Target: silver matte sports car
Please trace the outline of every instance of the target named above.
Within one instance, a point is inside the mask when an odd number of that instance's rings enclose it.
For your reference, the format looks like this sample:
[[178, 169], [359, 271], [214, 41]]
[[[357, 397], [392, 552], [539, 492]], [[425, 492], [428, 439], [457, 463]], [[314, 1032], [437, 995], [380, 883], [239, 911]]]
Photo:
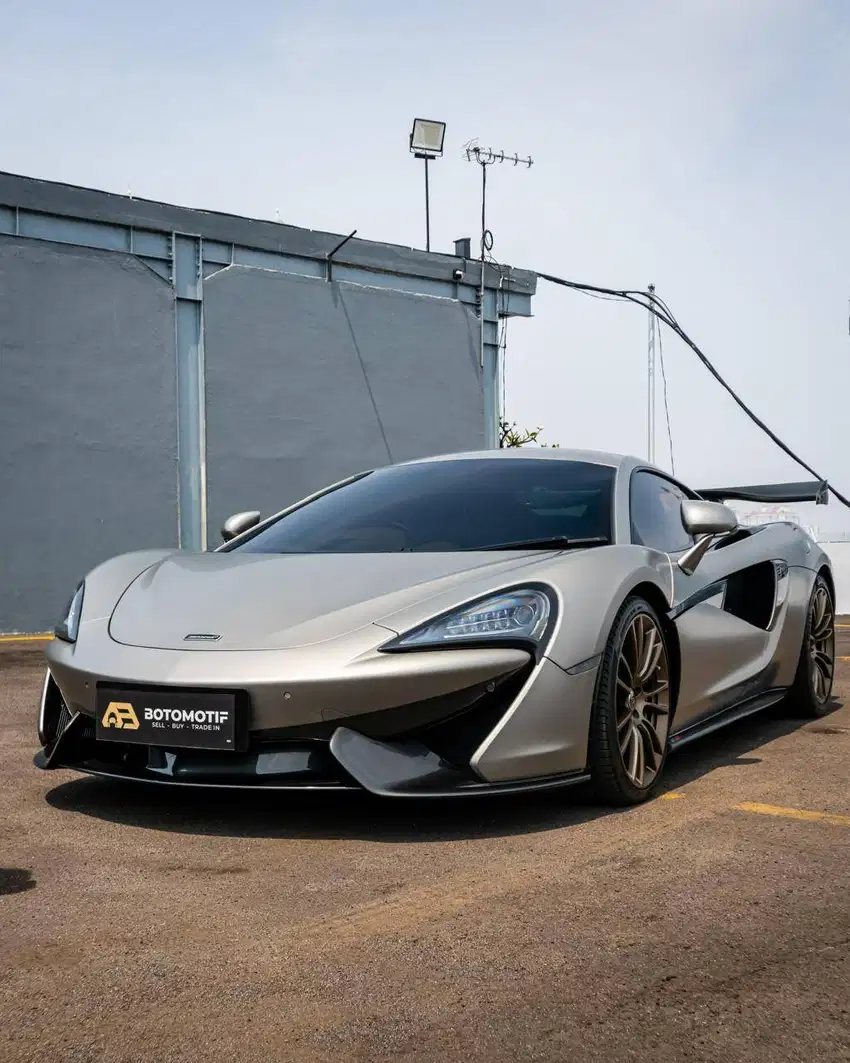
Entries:
[[165, 549], [129, 553], [100, 564], [79, 584], [51, 643], [38, 723], [38, 767], [179, 786], [360, 790], [393, 797], [491, 794], [589, 783], [594, 799], [624, 805], [642, 802], [657, 790], [668, 753], [713, 730], [781, 701], [800, 716], [821, 716], [830, 702], [834, 664], [834, 586], [829, 558], [800, 527], [786, 522], [743, 527], [724, 500], [826, 502], [827, 485], [820, 482], [693, 491], [641, 460], [595, 452], [517, 449], [450, 455], [398, 464], [353, 476], [261, 521], [259, 512], [237, 514], [225, 523], [221, 547], [197, 554]]

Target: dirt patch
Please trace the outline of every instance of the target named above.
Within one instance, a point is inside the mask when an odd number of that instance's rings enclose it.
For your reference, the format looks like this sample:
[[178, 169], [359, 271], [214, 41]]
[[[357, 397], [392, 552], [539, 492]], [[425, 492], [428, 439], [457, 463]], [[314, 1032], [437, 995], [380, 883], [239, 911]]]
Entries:
[[0, 896], [4, 896], [28, 891], [36, 886], [36, 882], [32, 874], [29, 870], [18, 868], [0, 868]]

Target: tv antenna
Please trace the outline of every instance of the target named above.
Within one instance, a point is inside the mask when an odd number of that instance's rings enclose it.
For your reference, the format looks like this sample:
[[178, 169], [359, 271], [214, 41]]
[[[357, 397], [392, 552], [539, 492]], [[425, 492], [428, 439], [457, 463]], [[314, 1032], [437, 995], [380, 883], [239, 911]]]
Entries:
[[487, 228], [486, 213], [487, 167], [496, 163], [511, 163], [515, 167], [520, 165], [530, 168], [534, 160], [530, 157], [521, 157], [516, 153], [512, 155], [503, 151], [496, 152], [489, 148], [482, 148], [474, 138], [464, 145], [464, 154], [466, 161], [475, 162], [480, 165], [482, 174], [481, 197], [480, 277], [479, 301], [480, 337], [479, 364], [483, 370], [484, 365], [484, 302], [485, 286], [484, 282], [486, 257], [492, 250], [493, 244], [492, 232]]

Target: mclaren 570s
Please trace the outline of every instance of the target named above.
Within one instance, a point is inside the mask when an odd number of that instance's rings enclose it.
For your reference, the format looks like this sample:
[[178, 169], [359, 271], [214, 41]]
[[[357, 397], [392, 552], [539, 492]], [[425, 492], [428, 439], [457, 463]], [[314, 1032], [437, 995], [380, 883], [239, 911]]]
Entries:
[[639, 459], [597, 452], [514, 449], [437, 456], [359, 473], [267, 517], [244, 511], [226, 521], [218, 548], [196, 554], [167, 548], [123, 554], [97, 566], [79, 583], [46, 651], [47, 667], [38, 720], [38, 767], [179, 787], [365, 791], [391, 798], [469, 796], [585, 784], [595, 800], [622, 805], [638, 804], [658, 791], [668, 754], [708, 732], [780, 702], [800, 716], [822, 716], [830, 702], [835, 656], [833, 578], [829, 558], [800, 526], [783, 522], [742, 527], [727, 501], [826, 501], [827, 485], [819, 482], [693, 490]]

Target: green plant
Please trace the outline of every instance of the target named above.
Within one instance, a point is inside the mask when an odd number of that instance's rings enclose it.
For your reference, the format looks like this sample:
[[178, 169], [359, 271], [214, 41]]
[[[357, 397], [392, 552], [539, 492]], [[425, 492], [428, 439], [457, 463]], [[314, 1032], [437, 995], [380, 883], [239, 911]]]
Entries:
[[515, 422], [500, 421], [500, 448], [519, 447], [529, 444], [535, 444], [539, 446], [557, 448], [561, 446], [557, 443], [549, 444], [539, 442], [539, 436], [543, 429], [539, 426], [533, 430], [518, 430]]

